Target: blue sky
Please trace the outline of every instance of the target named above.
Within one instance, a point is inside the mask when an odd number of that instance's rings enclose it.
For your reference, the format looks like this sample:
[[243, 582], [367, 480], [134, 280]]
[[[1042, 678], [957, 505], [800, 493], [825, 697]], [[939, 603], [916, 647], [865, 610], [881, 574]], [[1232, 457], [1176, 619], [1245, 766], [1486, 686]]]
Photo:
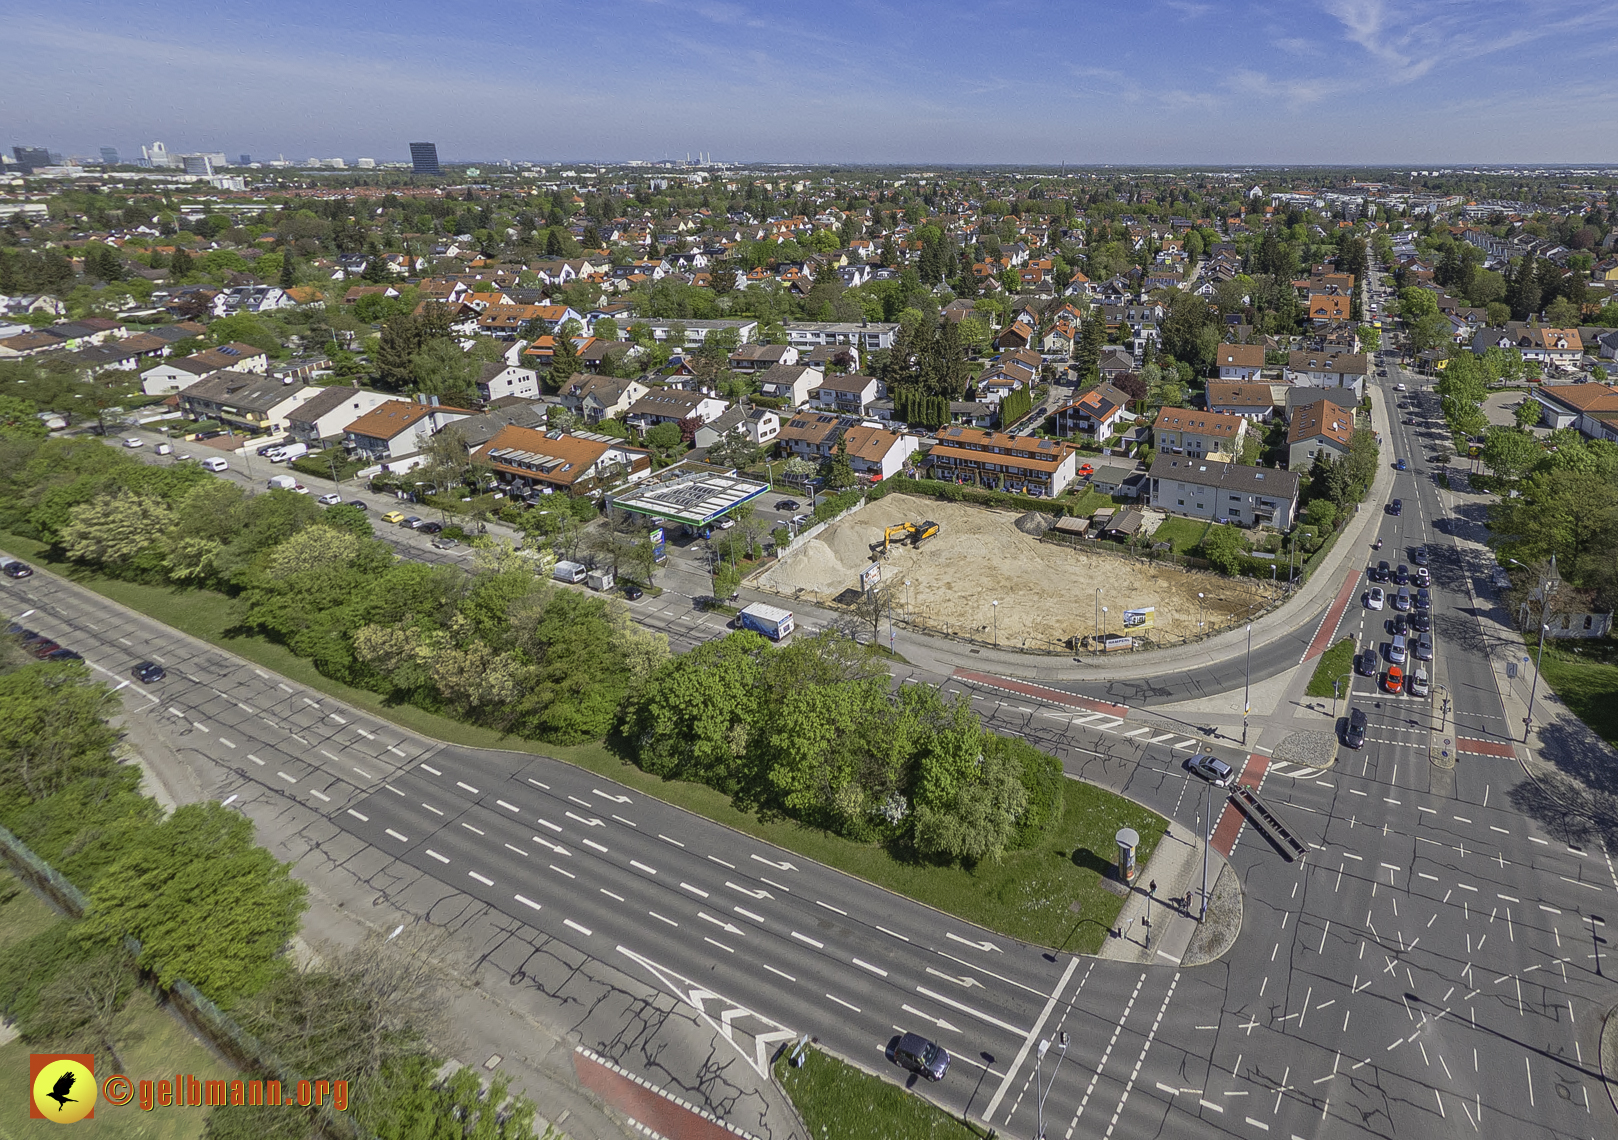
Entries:
[[1618, 161], [1618, 75], [1612, 65], [1618, 6], [1598, 0], [1300, 0], [1223, 3], [1201, 0], [768, 3], [748, 0], [620, 0], [612, 5], [536, 0], [477, 5], [416, 0], [165, 1], [151, 6], [60, 0], [43, 8], [2, 0], [10, 75], [0, 87], [0, 141], [84, 154], [112, 144], [128, 157], [156, 138], [174, 151], [217, 150], [231, 155], [405, 159], [410, 140], [434, 139], [444, 159], [612, 160], [672, 157], [704, 151], [727, 161], [967, 163], [1394, 163]]

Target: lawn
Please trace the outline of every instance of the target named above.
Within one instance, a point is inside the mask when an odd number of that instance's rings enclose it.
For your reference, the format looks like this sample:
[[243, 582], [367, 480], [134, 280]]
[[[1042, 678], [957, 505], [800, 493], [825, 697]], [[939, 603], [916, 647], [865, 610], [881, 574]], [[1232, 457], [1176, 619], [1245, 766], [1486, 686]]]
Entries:
[[4, 547], [67, 576], [95, 592], [318, 691], [429, 738], [475, 747], [501, 749], [553, 757], [604, 775], [649, 795], [987, 928], [1032, 943], [1078, 954], [1099, 951], [1123, 901], [1102, 885], [1115, 857], [1114, 835], [1120, 827], [1133, 827], [1143, 838], [1137, 857], [1144, 864], [1161, 836], [1166, 820], [1140, 805], [1081, 781], [1067, 780], [1062, 820], [1038, 845], [971, 870], [900, 862], [879, 845], [858, 843], [789, 821], [740, 812], [725, 795], [701, 784], [662, 780], [618, 759], [600, 742], [570, 747], [548, 745], [453, 720], [409, 705], [390, 705], [378, 695], [322, 677], [310, 661], [263, 637], [229, 635], [235, 621], [233, 603], [223, 595], [118, 581], [42, 558], [40, 544], [3, 534]]
[[1087, 486], [1076, 500], [1067, 504], [1070, 514], [1077, 516], [1088, 516], [1101, 509], [1109, 509], [1116, 505], [1116, 500], [1112, 497]]
[[1151, 541], [1154, 545], [1159, 543], [1168, 542], [1172, 544], [1172, 552], [1178, 555], [1189, 554], [1200, 542], [1210, 526], [1208, 522], [1188, 518], [1176, 517], [1165, 520], [1151, 536]]
[[[1547, 641], [1543, 655], [1542, 668], [1544, 680], [1568, 709], [1608, 743], [1618, 748], [1618, 684], [1618, 654], [1613, 647], [1594, 642], [1567, 648]], [[1529, 644], [1526, 651], [1531, 656], [1537, 656], [1536, 645]]]
[[[776, 1065], [776, 1076], [803, 1118], [811, 1138], [823, 1140], [963, 1140], [991, 1135], [978, 1126], [955, 1118], [915, 1094], [836, 1059], [816, 1049], [809, 1048], [803, 1066], [795, 1069], [784, 1060]], [[902, 1070], [894, 1068], [896, 1078], [909, 1076]]]
[[1305, 693], [1311, 697], [1333, 697], [1333, 680], [1342, 681], [1352, 672], [1355, 643], [1352, 638], [1344, 638], [1323, 652]]
[[[130, 997], [130, 1022], [121, 1052], [131, 1079], [155, 1079], [178, 1072], [192, 1074], [199, 1080], [228, 1077], [233, 1074], [188, 1032], [182, 1023], [159, 1008], [152, 997], [142, 989]], [[72, 1135], [130, 1138], [134, 1140], [193, 1140], [201, 1135], [208, 1112], [203, 1108], [147, 1113], [139, 1111], [138, 1102], [122, 1109], [99, 1104], [95, 1118], [78, 1123]], [[9, 874], [0, 873], [0, 944], [33, 934], [57, 922], [67, 921]], [[40, 1140], [63, 1135], [55, 1122], [28, 1119], [25, 1096], [15, 1097], [0, 1121], [0, 1140]], [[30, 1052], [37, 1047], [16, 1039], [0, 1047], [0, 1087], [13, 1090], [26, 1089]], [[96, 1075], [104, 1079], [106, 1073], [100, 1065]]]

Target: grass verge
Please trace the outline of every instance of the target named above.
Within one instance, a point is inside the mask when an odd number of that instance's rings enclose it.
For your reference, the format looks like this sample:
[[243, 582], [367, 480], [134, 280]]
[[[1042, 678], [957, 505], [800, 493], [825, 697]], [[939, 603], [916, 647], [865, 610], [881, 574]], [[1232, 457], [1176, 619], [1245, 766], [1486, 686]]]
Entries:
[[976, 1125], [950, 1115], [929, 1102], [903, 1088], [862, 1071], [811, 1047], [802, 1067], [794, 1068], [783, 1060], [776, 1065], [776, 1076], [803, 1118], [809, 1135], [817, 1140], [834, 1137], [838, 1140], [961, 1140], [987, 1137], [990, 1133]]
[[1023, 941], [1073, 953], [1095, 953], [1102, 946], [1123, 902], [1102, 884], [1113, 865], [1116, 830], [1131, 826], [1143, 837], [1137, 858], [1144, 865], [1162, 834], [1167, 821], [1140, 805], [1091, 784], [1067, 780], [1061, 821], [1034, 846], [971, 869], [900, 862], [881, 845], [856, 842], [788, 820], [766, 819], [737, 810], [726, 795], [700, 784], [663, 780], [617, 758], [600, 741], [571, 747], [549, 745], [453, 720], [406, 704], [390, 704], [374, 692], [348, 686], [321, 675], [312, 662], [263, 637], [234, 635], [235, 604], [223, 595], [118, 581], [70, 564], [51, 563], [37, 542], [0, 534], [5, 547], [101, 595], [288, 678], [426, 737], [472, 747], [502, 749], [551, 757], [591, 770], [646, 794], [992, 930]]
[[1333, 680], [1340, 681], [1352, 673], [1355, 642], [1350, 638], [1344, 638], [1328, 648], [1321, 656], [1306, 690], [1306, 694], [1311, 697], [1333, 697]]
[[1171, 543], [1173, 554], [1189, 554], [1198, 546], [1212, 524], [1205, 521], [1183, 518], [1170, 518], [1161, 524], [1151, 537], [1151, 542], [1155, 544], [1165, 542]]
[[[1609, 744], [1618, 747], [1618, 685], [1618, 650], [1598, 643], [1566, 647], [1547, 641], [1541, 665], [1544, 680], [1571, 712]], [[1531, 657], [1537, 654], [1537, 643], [1528, 642], [1526, 651]]]

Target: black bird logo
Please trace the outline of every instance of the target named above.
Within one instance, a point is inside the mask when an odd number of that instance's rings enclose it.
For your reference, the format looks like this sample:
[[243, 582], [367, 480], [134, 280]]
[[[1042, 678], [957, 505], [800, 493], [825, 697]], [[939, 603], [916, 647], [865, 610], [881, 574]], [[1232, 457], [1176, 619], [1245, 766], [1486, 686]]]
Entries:
[[54, 1083], [52, 1090], [46, 1095], [51, 1099], [56, 1101], [60, 1108], [65, 1108], [68, 1103], [77, 1103], [77, 1098], [72, 1098], [68, 1096], [76, 1080], [75, 1074], [70, 1071], [62, 1074]]

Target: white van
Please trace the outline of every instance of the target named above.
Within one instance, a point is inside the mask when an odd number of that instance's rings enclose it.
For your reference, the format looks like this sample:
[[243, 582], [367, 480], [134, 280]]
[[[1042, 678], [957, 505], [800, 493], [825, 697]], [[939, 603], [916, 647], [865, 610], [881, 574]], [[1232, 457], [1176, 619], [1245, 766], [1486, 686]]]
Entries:
[[309, 449], [307, 444], [300, 442], [288, 444], [270, 452], [267, 457], [271, 463], [282, 463], [308, 454]]
[[583, 581], [587, 574], [587, 567], [580, 563], [568, 561], [559, 561], [553, 569], [552, 576], [554, 580], [569, 583], [577, 583]]
[[202, 460], [201, 464], [204, 469], [213, 472], [221, 472], [227, 470], [229, 467], [228, 461], [223, 458], [219, 457], [210, 457]]

